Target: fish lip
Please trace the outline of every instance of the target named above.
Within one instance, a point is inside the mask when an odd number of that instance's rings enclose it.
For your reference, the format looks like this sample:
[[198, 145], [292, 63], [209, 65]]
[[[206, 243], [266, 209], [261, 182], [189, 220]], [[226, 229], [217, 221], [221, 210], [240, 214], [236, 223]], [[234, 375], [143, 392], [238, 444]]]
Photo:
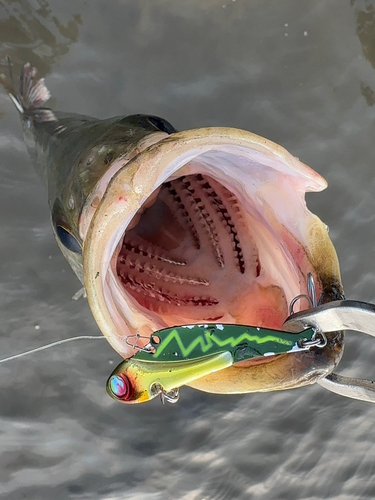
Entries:
[[188, 385], [192, 387], [206, 392], [222, 394], [241, 394], [247, 392], [268, 392], [276, 390], [286, 390], [313, 384], [330, 374], [336, 367], [342, 358], [344, 345], [344, 332], [331, 332], [326, 334], [328, 342], [324, 349], [314, 348], [309, 351], [302, 351], [291, 354], [289, 353], [269, 358], [266, 363], [255, 364], [244, 367], [235, 365], [227, 369], [227, 377], [229, 381], [225, 384], [219, 374], [215, 373], [208, 376], [203, 380], [198, 380]]
[[[205, 152], [222, 147], [230, 147], [247, 148], [253, 151], [267, 155], [280, 162], [289, 171], [289, 175], [298, 177], [303, 195], [305, 191], [320, 191], [326, 188], [327, 183], [321, 176], [294, 157], [282, 147], [262, 137], [237, 129], [216, 127], [197, 129], [176, 133], [147, 148], [116, 173], [109, 183], [105, 193], [94, 214], [83, 246], [84, 280], [89, 304], [95, 319], [102, 332], [115, 350], [124, 357], [130, 356], [125, 340], [129, 333], [124, 327], [123, 335], [119, 335], [119, 327], [114, 304], [110, 304], [106, 298], [109, 286], [118, 286], [109, 272], [113, 255], [126, 228], [135, 212], [130, 207], [139, 207], [157, 187], [168, 179], [174, 173], [167, 168], [175, 158], [185, 156], [182, 165], [190, 159]], [[339, 272], [334, 265], [332, 272], [336, 279]], [[135, 327], [130, 325], [130, 332], [135, 332]], [[178, 170], [181, 165], [175, 166], [174, 171]], [[118, 202], [113, 201], [117, 196]]]

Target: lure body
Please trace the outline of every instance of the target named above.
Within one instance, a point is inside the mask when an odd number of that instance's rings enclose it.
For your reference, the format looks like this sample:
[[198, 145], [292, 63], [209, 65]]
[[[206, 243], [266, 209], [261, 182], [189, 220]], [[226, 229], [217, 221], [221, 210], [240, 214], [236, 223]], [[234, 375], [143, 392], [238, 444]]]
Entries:
[[229, 351], [233, 357], [234, 363], [264, 356], [272, 356], [303, 350], [300, 345], [301, 341], [311, 340], [315, 332], [312, 328], [296, 333], [281, 332], [275, 330], [251, 326], [239, 325], [217, 324], [213, 323], [204, 325], [187, 325], [161, 330], [151, 335], [150, 342], [153, 352], [149, 352], [145, 349], [139, 350], [134, 358], [150, 361], [151, 360], [160, 362], [198, 359], [204, 356]]
[[168, 392], [206, 376], [214, 372], [222, 370], [229, 367], [233, 364], [233, 357], [229, 351], [201, 357], [200, 359], [182, 361], [162, 362], [156, 362], [136, 359], [136, 357], [131, 358], [121, 363], [111, 375], [107, 383], [107, 391], [110, 396], [122, 402], [129, 403], [140, 403], [149, 401], [162, 392]]
[[298, 333], [291, 333], [240, 325], [206, 324], [208, 325], [188, 325], [162, 330], [152, 334], [146, 347], [141, 349], [132, 357], [122, 362], [111, 375], [107, 383], [107, 393], [115, 399], [125, 403], [139, 403], [149, 401], [160, 393], [168, 393], [211, 374], [229, 367], [237, 363], [255, 359], [259, 361], [263, 356], [275, 356], [288, 353], [309, 350], [309, 343], [315, 335], [315, 330], [311, 328]]

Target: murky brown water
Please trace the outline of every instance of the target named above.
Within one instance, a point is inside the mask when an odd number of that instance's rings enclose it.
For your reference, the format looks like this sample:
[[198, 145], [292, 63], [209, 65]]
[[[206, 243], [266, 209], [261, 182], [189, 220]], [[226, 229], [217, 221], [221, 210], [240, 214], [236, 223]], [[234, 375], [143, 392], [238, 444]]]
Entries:
[[[219, 0], [151, 1], [2, 0], [0, 7], [0, 62], [9, 53], [17, 67], [29, 60], [39, 68], [53, 94], [52, 105], [59, 110], [79, 112], [103, 118], [118, 114], [147, 113], [163, 116], [180, 129], [211, 125], [243, 128], [265, 136], [281, 144], [328, 179], [329, 190], [308, 197], [309, 206], [330, 226], [332, 238], [339, 253], [347, 297], [375, 302], [374, 238], [375, 234], [375, 2], [331, 0], [327, 2]], [[177, 406], [161, 406], [159, 400], [135, 408], [118, 405], [105, 394], [105, 380], [119, 358], [103, 340], [63, 346], [0, 366], [0, 497], [8, 500], [123, 499], [147, 500], [334, 499], [372, 499], [375, 495], [375, 406], [334, 396], [318, 386], [281, 393], [228, 397], [208, 395], [185, 388]], [[1, 228], [0, 251], [0, 347], [1, 357], [74, 335], [99, 333], [85, 301], [70, 300], [80, 286], [56, 246], [50, 227], [46, 197], [27, 156], [17, 115], [7, 96], [0, 92], [0, 206]], [[342, 372], [375, 378], [375, 347], [370, 339], [354, 334], [348, 340]]]

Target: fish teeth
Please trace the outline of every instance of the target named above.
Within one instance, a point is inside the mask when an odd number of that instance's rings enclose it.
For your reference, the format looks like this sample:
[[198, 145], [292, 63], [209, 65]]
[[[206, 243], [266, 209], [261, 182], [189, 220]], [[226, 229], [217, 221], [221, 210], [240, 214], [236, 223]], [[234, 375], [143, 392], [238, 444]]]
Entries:
[[207, 235], [215, 256], [217, 262], [221, 269], [224, 267], [224, 258], [219, 243], [218, 233], [217, 232], [214, 221], [206, 207], [204, 202], [200, 196], [196, 192], [196, 188], [187, 177], [181, 178], [181, 180], [189, 198], [191, 208], [194, 210], [196, 218], [199, 222]]
[[[149, 214], [145, 210], [140, 226], [136, 225], [126, 232], [118, 258], [117, 271], [119, 278], [128, 292], [143, 306], [152, 311], [168, 314], [174, 308], [180, 309], [183, 318], [196, 315], [219, 318], [227, 301], [226, 294], [225, 280], [236, 281], [236, 275], [244, 275], [245, 283], [259, 276], [261, 269], [257, 247], [245, 225], [240, 204], [236, 196], [214, 179], [197, 174], [179, 177], [162, 185], [154, 202], [156, 210]], [[174, 252], [184, 257], [175, 257]]]
[[160, 280], [167, 282], [190, 285], [201, 286], [199, 285], [208, 286], [210, 281], [198, 277], [182, 276], [166, 270], [162, 268], [158, 268], [147, 261], [143, 262], [129, 254], [125, 254], [122, 252], [119, 257], [119, 263], [124, 266], [119, 266], [119, 274], [124, 274], [123, 267], [134, 270]]
[[146, 267], [146, 272], [150, 275], [155, 277], [157, 279], [161, 279], [166, 282], [169, 282], [183, 284], [198, 286], [208, 286], [210, 282], [202, 278], [196, 277], [183, 277], [171, 272], [169, 272], [163, 269], [158, 269], [154, 266], [151, 266], [148, 270]]
[[152, 282], [147, 283], [132, 275], [126, 272], [124, 273], [119, 273], [120, 278], [124, 285], [132, 291], [150, 298], [155, 299], [161, 302], [166, 302], [171, 305], [178, 306], [213, 306], [219, 303], [218, 299], [208, 296], [179, 296], [156, 285], [156, 283]]
[[[234, 254], [241, 274], [245, 274], [245, 263], [242, 249], [238, 233], [236, 229], [235, 225], [229, 212], [223, 201], [219, 195], [205, 178], [199, 173], [196, 178], [211, 205], [217, 214], [219, 219], [232, 241], [232, 245], [234, 249]], [[237, 202], [236, 198], [228, 191], [224, 188], [227, 201], [231, 202], [233, 199]], [[234, 207], [239, 211], [239, 207], [233, 203], [229, 203]]]
[[158, 260], [167, 263], [179, 266], [185, 266], [187, 262], [183, 259], [179, 259], [172, 256], [164, 249], [148, 242], [144, 241], [138, 236], [132, 235], [130, 238], [127, 234], [124, 239], [123, 245], [123, 249], [130, 252], [144, 256], [150, 259]]
[[164, 183], [164, 189], [161, 190], [161, 197], [164, 202], [170, 208], [172, 213], [178, 222], [180, 222], [183, 227], [187, 227], [196, 249], [200, 249], [200, 239], [196, 228], [186, 205], [186, 193], [180, 179], [178, 179], [172, 183], [170, 182]]
[[[125, 286], [130, 289], [137, 293], [142, 294], [152, 299], [156, 299], [162, 302], [166, 300], [167, 296], [163, 293], [160, 293], [160, 290], [156, 287], [155, 283], [146, 283], [137, 279], [137, 278], [126, 273], [127, 274], [120, 274], [120, 278]], [[168, 300], [169, 304], [172, 301]], [[180, 305], [179, 303], [174, 305]]]

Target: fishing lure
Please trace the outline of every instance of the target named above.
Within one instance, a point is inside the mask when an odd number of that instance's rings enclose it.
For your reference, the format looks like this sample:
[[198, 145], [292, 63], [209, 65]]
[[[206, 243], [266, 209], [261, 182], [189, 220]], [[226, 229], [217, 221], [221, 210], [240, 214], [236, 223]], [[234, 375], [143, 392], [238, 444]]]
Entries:
[[[139, 403], [148, 401], [160, 394], [173, 403], [178, 397], [178, 388], [202, 377], [240, 362], [299, 351], [308, 350], [313, 346], [324, 346], [326, 342], [324, 335], [318, 338], [314, 328], [305, 329], [298, 333], [292, 333], [251, 326], [228, 324], [204, 324], [202, 325], [188, 325], [163, 329], [151, 335], [145, 347], [139, 349], [135, 355], [119, 364], [108, 379], [107, 391], [112, 398], [125, 403]], [[137, 347], [136, 342], [132, 346]]]

